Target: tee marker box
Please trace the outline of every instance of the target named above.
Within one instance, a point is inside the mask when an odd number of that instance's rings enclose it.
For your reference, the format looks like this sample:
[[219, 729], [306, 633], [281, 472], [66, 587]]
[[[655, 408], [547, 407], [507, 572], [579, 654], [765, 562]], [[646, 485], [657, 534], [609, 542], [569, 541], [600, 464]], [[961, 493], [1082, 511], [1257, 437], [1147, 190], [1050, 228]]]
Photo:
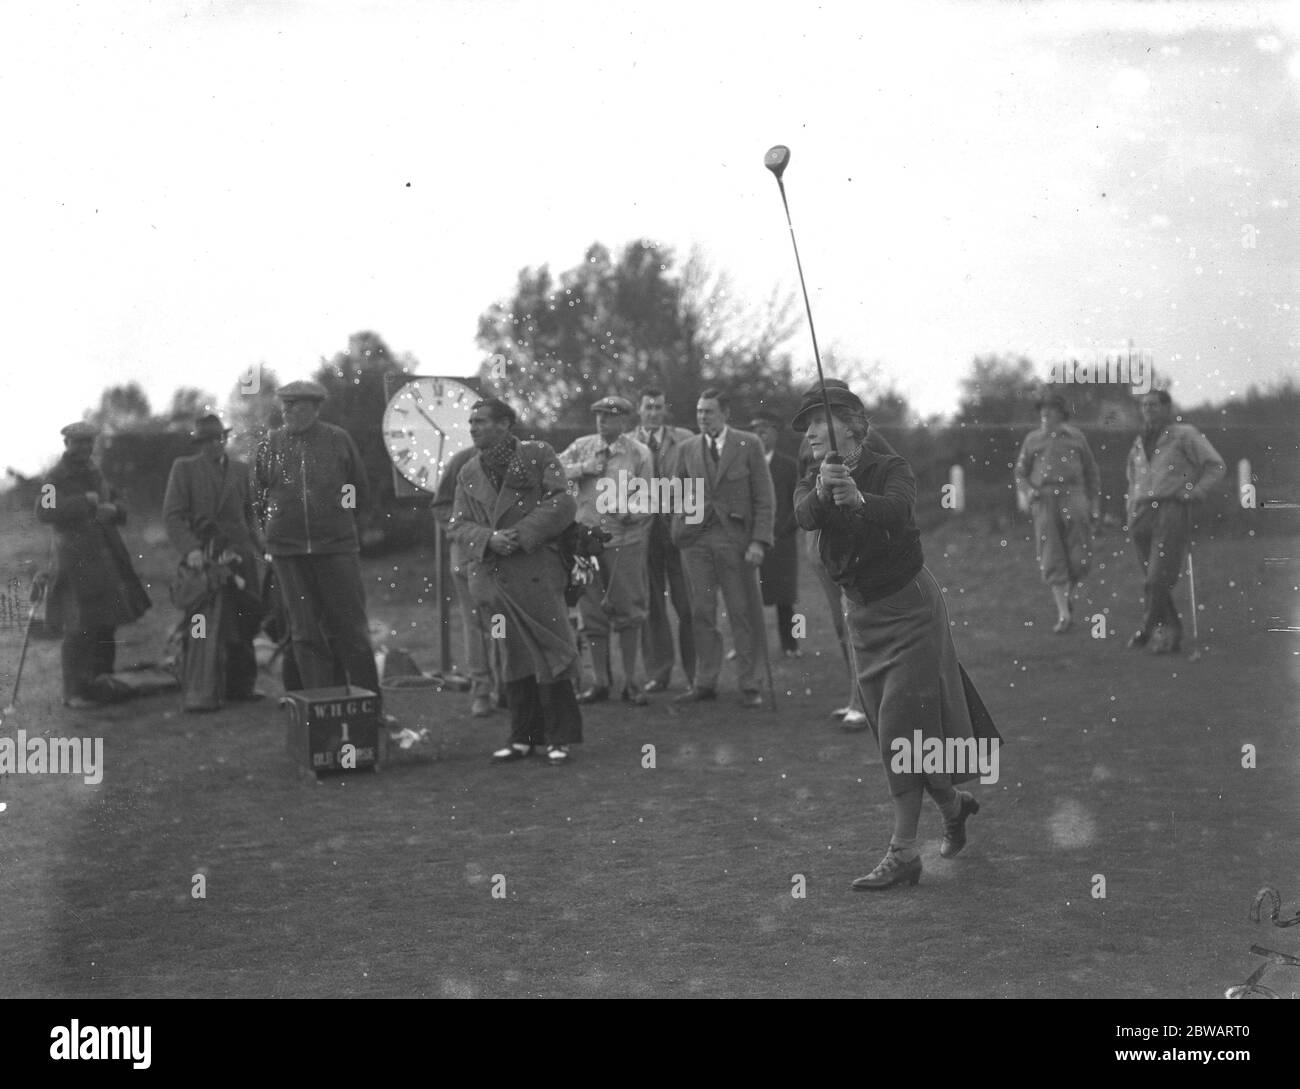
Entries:
[[382, 733], [379, 723], [379, 698], [376, 693], [363, 688], [346, 685], [286, 692], [279, 703], [288, 711], [287, 747], [290, 757], [301, 772], [315, 775], [379, 770], [381, 756]]

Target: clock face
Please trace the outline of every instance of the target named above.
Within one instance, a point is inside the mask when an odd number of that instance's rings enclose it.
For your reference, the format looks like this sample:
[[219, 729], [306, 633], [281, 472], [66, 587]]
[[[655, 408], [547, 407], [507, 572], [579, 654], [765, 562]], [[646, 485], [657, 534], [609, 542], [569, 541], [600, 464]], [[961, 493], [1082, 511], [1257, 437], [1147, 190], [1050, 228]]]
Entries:
[[471, 407], [481, 397], [466, 385], [454, 380], [430, 377], [417, 377], [402, 386], [391, 398], [385, 410], [382, 427], [385, 446], [394, 465], [400, 474], [415, 487], [431, 492], [435, 490], [448, 461], [459, 451], [472, 445], [468, 424]]

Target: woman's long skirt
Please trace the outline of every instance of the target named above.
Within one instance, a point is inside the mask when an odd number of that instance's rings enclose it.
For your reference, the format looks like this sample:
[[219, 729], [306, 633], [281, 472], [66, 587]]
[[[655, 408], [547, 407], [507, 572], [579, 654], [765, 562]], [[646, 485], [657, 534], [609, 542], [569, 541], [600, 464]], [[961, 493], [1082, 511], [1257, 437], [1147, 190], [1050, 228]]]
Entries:
[[[917, 772], [911, 757], [919, 730], [922, 747], [928, 739], [998, 738], [997, 731], [977, 692], [959, 663], [950, 632], [948, 614], [940, 588], [927, 568], [923, 567], [914, 579], [893, 595], [867, 604], [857, 603], [849, 591], [847, 617], [858, 664], [858, 681], [868, 721], [877, 739], [892, 794], [899, 795], [927, 783], [937, 789], [974, 778], [980, 772], [967, 760], [965, 770]], [[897, 760], [897, 739], [907, 739], [907, 761]], [[967, 757], [974, 746], [966, 744]], [[895, 769], [902, 762], [907, 770]]]

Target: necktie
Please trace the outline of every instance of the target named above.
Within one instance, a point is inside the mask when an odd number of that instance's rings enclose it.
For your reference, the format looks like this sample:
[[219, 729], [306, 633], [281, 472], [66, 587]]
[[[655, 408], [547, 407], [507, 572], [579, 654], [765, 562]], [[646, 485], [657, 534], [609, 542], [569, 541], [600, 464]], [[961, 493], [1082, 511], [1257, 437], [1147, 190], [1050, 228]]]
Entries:
[[650, 433], [648, 437], [648, 445], [653, 454], [657, 455], [660, 448], [659, 442], [654, 433]]
[[710, 451], [712, 459], [715, 465], [720, 461], [720, 454], [717, 445], [716, 437], [710, 436]]

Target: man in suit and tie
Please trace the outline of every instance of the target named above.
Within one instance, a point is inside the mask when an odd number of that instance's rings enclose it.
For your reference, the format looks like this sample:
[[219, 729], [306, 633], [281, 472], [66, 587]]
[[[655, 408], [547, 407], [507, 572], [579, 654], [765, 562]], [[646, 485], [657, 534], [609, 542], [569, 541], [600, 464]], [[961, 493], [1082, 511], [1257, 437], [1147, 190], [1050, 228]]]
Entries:
[[760, 440], [753, 433], [730, 428], [728, 398], [718, 389], [705, 389], [697, 403], [697, 420], [701, 433], [680, 445], [674, 475], [703, 493], [694, 518], [683, 512], [673, 514], [671, 536], [681, 552], [691, 596], [697, 661], [695, 683], [678, 701], [714, 700], [722, 659], [722, 639], [716, 623], [719, 590], [726, 604], [735, 648], [742, 707], [761, 707], [759, 672], [766, 645], [755, 571], [773, 545], [774, 495], [772, 479]]
[[[675, 655], [674, 640], [665, 597], [665, 589], [677, 618], [680, 657], [688, 687], [694, 686], [695, 650], [690, 597], [683, 570], [681, 554], [670, 538], [671, 515], [660, 512], [652, 517], [647, 544], [648, 588], [648, 618], [642, 630], [642, 653], [647, 676], [646, 692], [665, 691], [669, 688]], [[666, 425], [666, 397], [662, 389], [647, 388], [641, 391], [639, 407], [640, 423], [632, 436], [651, 450], [654, 476], [658, 479], [674, 476], [674, 467], [681, 445], [693, 437], [688, 429]]]
[[793, 496], [799, 477], [797, 461], [776, 451], [777, 436], [782, 425], [780, 418], [773, 413], [763, 411], [755, 414], [749, 425], [762, 443], [775, 491], [774, 546], [767, 554], [760, 570], [763, 606], [775, 606], [780, 644], [786, 658], [801, 657], [801, 652], [793, 628], [793, 617], [798, 591], [798, 573], [797, 524], [794, 517]]
[[197, 452], [174, 460], [164, 496], [163, 517], [169, 540], [187, 566], [202, 570], [205, 562], [204, 549], [209, 545], [213, 556], [233, 555], [228, 565], [244, 585], [233, 584], [223, 588], [224, 600], [219, 638], [226, 644], [225, 698], [233, 700], [257, 700], [263, 697], [254, 690], [258, 670], [252, 644], [261, 620], [260, 587], [257, 558], [262, 551], [252, 502], [250, 466], [225, 454], [229, 431], [215, 414], [198, 417], [191, 437]]

